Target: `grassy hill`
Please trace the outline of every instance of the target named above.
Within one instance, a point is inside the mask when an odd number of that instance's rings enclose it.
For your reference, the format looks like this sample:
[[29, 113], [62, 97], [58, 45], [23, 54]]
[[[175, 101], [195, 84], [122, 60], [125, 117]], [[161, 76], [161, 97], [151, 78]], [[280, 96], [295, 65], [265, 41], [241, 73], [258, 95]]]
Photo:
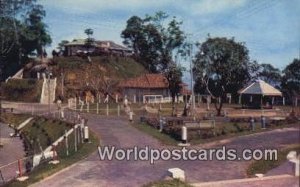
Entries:
[[110, 93], [116, 92], [118, 83], [122, 80], [140, 75], [146, 72], [145, 68], [142, 65], [131, 58], [127, 57], [99, 56], [91, 57], [91, 62], [86, 58], [74, 56], [72, 57], [55, 57], [54, 59], [50, 59], [48, 65], [34, 60], [24, 67], [24, 79], [10, 80], [6, 83], [1, 83], [1, 95], [7, 100], [11, 101], [34, 102], [39, 102], [42, 89], [43, 80], [36, 80], [35, 77], [30, 77], [36, 75], [34, 66], [40, 65], [49, 66], [52, 72], [54, 77], [57, 77], [57, 83], [56, 96], [62, 96], [62, 80], [64, 80], [64, 98], [72, 97], [81, 92], [88, 89], [92, 90], [96, 88], [104, 91], [108, 89]]
[[91, 57], [91, 62], [87, 59], [79, 57], [58, 57], [53, 60], [52, 73], [58, 78], [57, 85], [57, 96], [61, 95], [62, 91], [62, 75], [64, 75], [64, 96], [67, 97], [73, 96], [81, 90], [88, 89], [98, 88], [102, 90], [108, 89], [112, 93], [117, 91], [117, 86], [119, 82], [125, 79], [138, 76], [146, 72], [145, 68], [139, 63], [134, 60], [134, 59], [126, 57], [100, 56], [95, 57]]
[[42, 88], [43, 82], [42, 80], [30, 79], [10, 79], [7, 83], [3, 82], [2, 84], [1, 82], [1, 90], [0, 88], [1, 95], [5, 100], [12, 101], [31, 102], [39, 102]]

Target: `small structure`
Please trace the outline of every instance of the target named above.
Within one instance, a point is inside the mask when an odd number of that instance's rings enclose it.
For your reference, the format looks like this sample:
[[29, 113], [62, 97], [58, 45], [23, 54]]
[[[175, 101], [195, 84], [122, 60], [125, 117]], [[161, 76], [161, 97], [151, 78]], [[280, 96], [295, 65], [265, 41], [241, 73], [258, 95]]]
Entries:
[[144, 74], [144, 75], [134, 78], [129, 79], [121, 82], [119, 85], [122, 91], [122, 94], [127, 96], [128, 99], [134, 102], [144, 102], [142, 103], [151, 102], [158, 102], [162, 101], [164, 97], [168, 97], [170, 96], [169, 89], [168, 90], [169, 85], [168, 81], [163, 74]]
[[261, 108], [265, 105], [266, 108], [271, 108], [274, 103], [275, 96], [276, 97], [282, 97], [282, 93], [278, 90], [272, 86], [265, 82], [261, 80], [257, 80], [259, 81], [254, 82], [248, 86], [238, 91], [240, 95], [240, 102], [242, 102], [243, 106], [247, 106], [251, 108]]

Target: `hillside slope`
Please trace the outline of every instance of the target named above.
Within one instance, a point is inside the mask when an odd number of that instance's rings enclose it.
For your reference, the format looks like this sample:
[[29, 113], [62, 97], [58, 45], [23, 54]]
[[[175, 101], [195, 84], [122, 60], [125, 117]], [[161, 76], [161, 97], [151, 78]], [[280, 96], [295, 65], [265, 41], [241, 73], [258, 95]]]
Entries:
[[[66, 98], [84, 94], [84, 91], [89, 90], [95, 95], [95, 90], [99, 90], [102, 95], [106, 92], [112, 93], [118, 92], [117, 86], [119, 82], [125, 79], [138, 76], [146, 72], [147, 72], [142, 65], [131, 58], [126, 57], [100, 56], [95, 57], [91, 57], [91, 61], [80, 57], [60, 57], [54, 58], [53, 63], [51, 67], [53, 75], [57, 77], [57, 96], [62, 97], [62, 94]], [[62, 82], [64, 79], [64, 83], [63, 94], [62, 92]]]

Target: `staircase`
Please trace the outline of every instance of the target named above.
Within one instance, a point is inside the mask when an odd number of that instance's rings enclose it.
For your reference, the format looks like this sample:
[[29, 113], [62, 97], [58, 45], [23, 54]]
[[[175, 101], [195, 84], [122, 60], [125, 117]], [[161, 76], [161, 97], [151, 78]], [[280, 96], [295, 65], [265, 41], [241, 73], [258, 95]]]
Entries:
[[[42, 89], [41, 97], [40, 102], [42, 104], [48, 104], [49, 102], [49, 96], [50, 98], [50, 103], [53, 103], [55, 99], [55, 93], [57, 84], [56, 80], [57, 82], [56, 78], [47, 80], [49, 79], [44, 78]], [[50, 95], [49, 93], [50, 90]]]

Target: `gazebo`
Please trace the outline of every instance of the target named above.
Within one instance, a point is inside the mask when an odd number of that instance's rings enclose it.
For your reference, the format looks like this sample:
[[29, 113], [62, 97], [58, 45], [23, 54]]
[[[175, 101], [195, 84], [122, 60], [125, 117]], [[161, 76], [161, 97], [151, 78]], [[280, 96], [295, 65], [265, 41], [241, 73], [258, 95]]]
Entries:
[[[265, 99], [272, 99], [271, 104], [268, 102], [266, 107], [271, 107], [274, 103], [275, 96], [276, 97], [282, 97], [282, 93], [278, 90], [269, 84], [261, 80], [258, 80], [252, 83], [248, 86], [238, 91], [238, 93], [240, 94], [239, 101], [240, 105], [242, 102], [242, 99], [247, 102], [244, 102], [243, 103], [243, 104], [246, 103], [248, 106], [258, 108], [262, 108]], [[283, 102], [284, 104], [284, 100], [283, 98]], [[244, 99], [243, 97], [244, 95]]]

